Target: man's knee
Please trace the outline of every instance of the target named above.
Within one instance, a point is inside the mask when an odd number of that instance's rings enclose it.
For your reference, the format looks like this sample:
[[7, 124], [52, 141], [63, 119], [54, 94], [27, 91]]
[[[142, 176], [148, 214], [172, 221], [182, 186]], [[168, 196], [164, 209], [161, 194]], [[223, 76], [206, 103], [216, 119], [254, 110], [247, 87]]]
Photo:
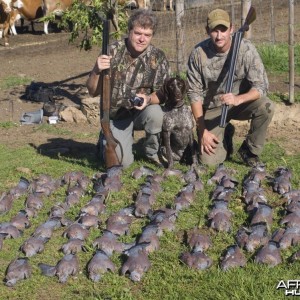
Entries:
[[266, 97], [264, 102], [261, 106], [260, 109], [262, 114], [264, 114], [266, 119], [268, 119], [269, 123], [272, 119], [275, 111], [275, 106], [274, 102], [270, 100], [270, 99]]
[[223, 152], [216, 155], [210, 155], [204, 154], [200, 155], [200, 162], [205, 165], [210, 166], [214, 166], [219, 165], [219, 164], [224, 162], [226, 158], [226, 152], [223, 153]]
[[160, 132], [161, 132], [162, 128], [163, 118], [163, 112], [160, 106], [161, 105], [151, 105], [147, 107], [147, 115], [145, 127], [145, 131], [151, 134], [156, 134]]

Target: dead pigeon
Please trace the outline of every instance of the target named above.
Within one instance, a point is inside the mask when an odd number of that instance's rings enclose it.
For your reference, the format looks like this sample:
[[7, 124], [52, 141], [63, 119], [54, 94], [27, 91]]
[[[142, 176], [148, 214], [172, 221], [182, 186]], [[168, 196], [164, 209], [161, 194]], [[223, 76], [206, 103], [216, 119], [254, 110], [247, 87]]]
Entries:
[[43, 275], [52, 277], [56, 275], [58, 278], [60, 283], [65, 283], [68, 279], [69, 276], [73, 276], [77, 274], [79, 269], [79, 263], [77, 258], [76, 255], [71, 254], [67, 254], [54, 266], [48, 265], [43, 263], [39, 263], [38, 265], [41, 270]]
[[232, 216], [232, 212], [228, 209], [228, 202], [223, 200], [214, 200], [213, 202], [213, 206], [211, 211], [210, 211], [208, 215], [208, 219], [212, 219], [219, 213], [225, 214], [230, 218]]
[[229, 269], [237, 267], [244, 267], [246, 264], [246, 259], [242, 251], [237, 245], [233, 245], [228, 248], [226, 253], [224, 257], [221, 262], [220, 266], [222, 270], [226, 271]]
[[280, 240], [279, 241], [279, 245], [281, 249], [286, 249], [290, 247], [290, 246], [294, 246], [300, 243], [300, 227], [289, 227], [287, 228], [286, 228]]
[[18, 198], [23, 195], [28, 191], [30, 184], [29, 180], [23, 177], [21, 177], [17, 185], [11, 189], [10, 188], [9, 194], [12, 195], [14, 199]]
[[218, 184], [224, 176], [228, 177], [229, 175], [229, 170], [223, 165], [225, 164], [219, 164], [215, 171], [215, 173], [213, 175], [207, 182], [208, 185], [211, 185], [215, 183]]
[[251, 222], [250, 224], [252, 225], [260, 223], [266, 223], [268, 227], [271, 227], [273, 222], [273, 212], [272, 207], [264, 203], [259, 203], [259, 205], [252, 218], [251, 217]]
[[43, 206], [44, 205], [42, 199], [41, 200], [41, 195], [35, 194], [29, 194], [25, 202], [26, 207], [31, 209], [40, 210]]
[[139, 167], [140, 168], [134, 170], [131, 175], [134, 179], [138, 179], [142, 177], [143, 176], [153, 175], [155, 174], [155, 170], [151, 168], [144, 166], [143, 166]]
[[18, 230], [23, 231], [25, 229], [30, 227], [30, 222], [25, 212], [21, 211], [18, 214], [13, 217], [12, 218], [10, 222], [13, 226], [15, 226]]
[[24, 253], [26, 257], [31, 257], [37, 254], [42, 252], [44, 250], [44, 246], [48, 239], [41, 238], [35, 237], [30, 237], [24, 242], [20, 248], [20, 250]]
[[175, 206], [175, 210], [178, 212], [185, 209], [189, 208], [191, 205], [191, 204], [186, 198], [182, 197], [180, 195], [176, 197], [174, 201]]
[[145, 250], [147, 243], [143, 244], [138, 244], [126, 251], [125, 250], [125, 254], [128, 256], [126, 261], [125, 262], [122, 266], [121, 271], [121, 275], [125, 276], [128, 275], [130, 279], [134, 282], [139, 282], [144, 274], [146, 272], [147, 272], [151, 265], [147, 254]]
[[85, 250], [84, 245], [84, 241], [80, 239], [72, 238], [68, 240], [69, 241], [62, 245], [61, 249], [64, 254], [75, 254], [83, 250]]
[[290, 191], [283, 194], [282, 196], [286, 199], [290, 201], [292, 201], [294, 198], [299, 197], [300, 197], [300, 189], [296, 190], [290, 190]]
[[12, 208], [13, 201], [14, 199], [12, 195], [10, 194], [3, 193], [0, 198], [0, 213], [4, 213], [8, 211]]
[[250, 230], [248, 228], [242, 227], [238, 229], [235, 239], [237, 244], [240, 248], [244, 248], [245, 247], [247, 242], [248, 242], [249, 234]]
[[102, 236], [99, 236], [101, 237], [95, 239], [93, 243], [93, 247], [95, 247], [98, 249], [103, 251], [107, 256], [111, 256], [114, 252], [121, 253], [125, 250], [126, 250], [130, 248], [135, 244], [130, 243], [128, 244], [122, 242], [118, 240], [118, 236], [111, 232], [107, 230], [104, 230]]
[[0, 251], [2, 249], [3, 245], [3, 241], [6, 237], [6, 234], [2, 233], [0, 233]]
[[38, 237], [46, 239], [50, 239], [51, 238], [54, 231], [56, 229], [62, 226], [59, 218], [51, 218], [46, 221], [46, 222], [42, 224], [37, 227], [33, 234], [34, 237]]
[[184, 173], [180, 170], [176, 169], [168, 169], [168, 168], [164, 170], [162, 174], [162, 175], [164, 178], [168, 177], [173, 176], [177, 177], [182, 178], [183, 174]]
[[276, 176], [273, 180], [273, 191], [278, 193], [282, 195], [287, 193], [291, 191], [292, 187], [291, 188], [291, 183], [292, 171], [287, 168], [283, 167], [279, 167], [275, 172], [275, 176]]
[[212, 219], [210, 219], [210, 228], [212, 228], [216, 230], [216, 231], [229, 232], [230, 232], [231, 228], [231, 225], [230, 216], [228, 213], [224, 212], [218, 212], [217, 215], [216, 213]]
[[281, 225], [286, 225], [288, 227], [300, 227], [300, 211], [296, 211], [291, 213], [290, 213], [286, 215], [286, 216], [281, 219], [280, 224]]
[[295, 212], [299, 212], [300, 215], [300, 197], [299, 195], [296, 199], [296, 196], [293, 200], [289, 200], [287, 205], [286, 207], [286, 211], [290, 213]]
[[149, 224], [143, 229], [141, 234], [137, 241], [138, 244], [147, 243], [149, 244], [145, 247], [145, 249], [147, 253], [151, 253], [159, 249], [160, 244], [159, 241], [158, 235], [159, 229], [158, 225], [154, 224]]
[[189, 267], [198, 270], [204, 270], [210, 268], [212, 264], [212, 262], [211, 258], [206, 255], [205, 253], [201, 252], [184, 252], [181, 256], [180, 258], [182, 262], [183, 262]]
[[291, 260], [292, 262], [297, 261], [300, 259], [300, 250], [299, 250], [293, 254], [291, 258]]
[[65, 203], [59, 203], [55, 204], [52, 208], [51, 206], [50, 213], [50, 218], [54, 218], [56, 217], [60, 218], [64, 216], [64, 215], [67, 211], [69, 208], [67, 204]]
[[212, 245], [211, 240], [209, 236], [205, 234], [202, 234], [198, 228], [195, 228], [189, 232], [188, 235], [187, 243], [189, 246], [192, 252], [203, 252], [205, 251]]
[[266, 224], [265, 223], [261, 224], [251, 225], [250, 230], [247, 242], [246, 241], [245, 249], [249, 252], [253, 252], [258, 248], [263, 245], [264, 245], [269, 241], [270, 237], [268, 233], [268, 229]]
[[150, 188], [143, 188], [143, 189], [139, 191], [137, 197], [135, 201], [135, 208], [134, 215], [137, 217], [144, 217], [148, 215], [151, 211], [152, 206], [155, 202], [155, 198], [154, 194], [151, 190]]
[[269, 265], [269, 266], [273, 267], [281, 263], [283, 261], [282, 260], [279, 247], [278, 246], [274, 241], [269, 241], [267, 244], [260, 249], [258, 251], [256, 255], [254, 260], [256, 263], [265, 264]]
[[68, 207], [74, 207], [72, 206], [76, 205], [80, 203], [80, 196], [78, 194], [74, 193], [70, 194], [68, 194], [65, 199], [65, 202]]
[[235, 189], [233, 188], [224, 187], [223, 185], [218, 185], [215, 189], [212, 195], [211, 199], [214, 200], [223, 200], [229, 202], [231, 199], [232, 194], [235, 192]]
[[97, 216], [100, 214], [105, 212], [106, 208], [105, 204], [103, 202], [102, 196], [101, 198], [93, 197], [85, 206], [81, 208], [80, 212], [83, 213], [85, 213], [91, 215]]
[[99, 281], [105, 272], [109, 271], [113, 272], [116, 270], [116, 266], [114, 264], [110, 259], [105, 253], [101, 251], [97, 251], [89, 262], [87, 266], [88, 278], [95, 282]]
[[10, 263], [6, 271], [5, 282], [6, 286], [13, 287], [18, 281], [29, 278], [31, 275], [32, 271], [31, 267], [27, 258], [17, 258]]
[[10, 238], [15, 239], [21, 236], [22, 234], [22, 233], [18, 228], [14, 226], [9, 222], [3, 222], [5, 223], [0, 223], [0, 234], [5, 234], [5, 238]]
[[78, 223], [82, 224], [84, 227], [88, 229], [92, 227], [94, 228], [98, 228], [100, 224], [101, 223], [99, 218], [97, 216], [91, 215], [87, 213], [82, 213], [84, 214], [81, 214], [78, 220]]
[[86, 240], [88, 237], [90, 233], [89, 230], [82, 225], [77, 223], [73, 223], [64, 231], [63, 236], [69, 239], [75, 239]]
[[69, 171], [71, 172], [67, 172], [62, 176], [61, 181], [62, 185], [66, 184], [68, 187], [76, 185], [80, 179], [81, 178], [85, 175], [84, 174], [82, 171]]
[[276, 229], [272, 235], [270, 240], [271, 240], [279, 244], [279, 242], [282, 238], [285, 232], [285, 229], [283, 228], [279, 228], [277, 229]]

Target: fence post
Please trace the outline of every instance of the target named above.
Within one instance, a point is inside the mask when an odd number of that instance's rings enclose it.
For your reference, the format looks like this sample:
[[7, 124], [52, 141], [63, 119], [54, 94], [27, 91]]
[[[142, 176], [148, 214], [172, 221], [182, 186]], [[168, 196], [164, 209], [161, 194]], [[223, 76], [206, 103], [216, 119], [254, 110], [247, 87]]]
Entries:
[[290, 103], [294, 103], [294, 71], [295, 67], [294, 66], [294, 0], [289, 0], [289, 101]]
[[273, 0], [271, 0], [270, 7], [271, 5], [271, 11], [270, 9], [271, 17], [271, 42], [274, 43], [275, 43], [275, 29], [274, 14], [274, 5]]
[[176, 34], [177, 62], [177, 74], [181, 73], [185, 70], [184, 65], [184, 36], [182, 20], [184, 16], [184, 0], [176, 0], [176, 7], [175, 11], [176, 21]]
[[[249, 10], [251, 6], [251, 0], [240, 0], [242, 1], [241, 5], [242, 9], [241, 20], [241, 26], [243, 25]], [[251, 37], [251, 24], [249, 30], [245, 32], [244, 36], [245, 38], [250, 39]]]

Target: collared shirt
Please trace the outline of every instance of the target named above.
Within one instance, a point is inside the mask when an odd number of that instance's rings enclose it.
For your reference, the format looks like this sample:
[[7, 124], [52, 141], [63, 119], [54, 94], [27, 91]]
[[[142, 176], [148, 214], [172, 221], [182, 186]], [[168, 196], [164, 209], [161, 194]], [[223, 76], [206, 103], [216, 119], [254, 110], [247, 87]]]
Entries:
[[[187, 75], [188, 89], [187, 94], [191, 103], [201, 100], [204, 108], [205, 109], [210, 109], [221, 105], [219, 98], [220, 95], [225, 93], [230, 63], [228, 58], [228, 53], [217, 53], [210, 38], [198, 44], [192, 52], [189, 58]], [[267, 75], [261, 59], [254, 45], [248, 40], [242, 38], [237, 58], [236, 67], [234, 75], [233, 86], [231, 92], [236, 95], [246, 93], [252, 88], [257, 89], [261, 96], [266, 95], [269, 85]]]
[[111, 109], [115, 110], [121, 107], [130, 109], [133, 107], [128, 100], [137, 93], [143, 93], [148, 95], [161, 88], [165, 79], [169, 76], [169, 64], [163, 51], [151, 45], [140, 55], [136, 58], [132, 57], [126, 46], [126, 38], [125, 40], [117, 42], [111, 45], [109, 53], [113, 57], [111, 61], [111, 90], [112, 94], [111, 99]]

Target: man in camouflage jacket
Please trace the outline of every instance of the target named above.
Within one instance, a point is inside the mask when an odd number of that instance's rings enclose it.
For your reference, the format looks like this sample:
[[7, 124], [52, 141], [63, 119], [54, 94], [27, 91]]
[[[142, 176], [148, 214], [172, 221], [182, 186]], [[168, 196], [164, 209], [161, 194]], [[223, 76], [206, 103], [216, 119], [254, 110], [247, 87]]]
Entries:
[[[237, 57], [236, 69], [234, 76], [232, 92], [226, 94], [225, 90], [230, 63], [227, 58], [231, 46], [233, 29], [228, 13], [220, 9], [216, 9], [208, 14], [206, 31], [210, 37], [197, 45], [192, 52], [189, 59], [187, 75], [188, 85], [188, 96], [190, 100], [193, 114], [197, 124], [200, 155], [201, 162], [208, 165], [216, 165], [222, 162], [232, 154], [232, 143], [231, 139], [235, 128], [228, 122], [232, 119], [239, 120], [250, 120], [250, 130], [238, 152], [245, 163], [250, 166], [257, 165], [264, 146], [267, 129], [274, 113], [274, 105], [266, 96], [268, 88], [268, 79], [261, 59], [254, 45], [248, 40], [242, 39]], [[220, 127], [221, 109], [222, 103], [229, 106], [225, 129]]]
[[[162, 86], [164, 81], [169, 75], [169, 64], [163, 51], [151, 45], [151, 42], [157, 26], [157, 20], [155, 15], [151, 10], [143, 9], [137, 9], [130, 17], [128, 24], [128, 37], [121, 41], [116, 42], [110, 46], [109, 55], [100, 55], [97, 60], [93, 68], [87, 81], [87, 87], [90, 95], [94, 97], [101, 93], [100, 77], [101, 71], [110, 68], [111, 82], [111, 95], [110, 125], [113, 136], [119, 141], [121, 146], [117, 146], [116, 151], [123, 167], [128, 167], [134, 160], [132, 149], [133, 141], [133, 130], [145, 130], [144, 154], [147, 159], [155, 163], [160, 163], [158, 155], [160, 144], [160, 133], [162, 129], [163, 112], [159, 104], [164, 103], [164, 98], [162, 93], [158, 91]], [[142, 106], [134, 106], [129, 100], [135, 96], [138, 96], [144, 99]], [[100, 134], [100, 153], [103, 152], [105, 140], [103, 135]]]

